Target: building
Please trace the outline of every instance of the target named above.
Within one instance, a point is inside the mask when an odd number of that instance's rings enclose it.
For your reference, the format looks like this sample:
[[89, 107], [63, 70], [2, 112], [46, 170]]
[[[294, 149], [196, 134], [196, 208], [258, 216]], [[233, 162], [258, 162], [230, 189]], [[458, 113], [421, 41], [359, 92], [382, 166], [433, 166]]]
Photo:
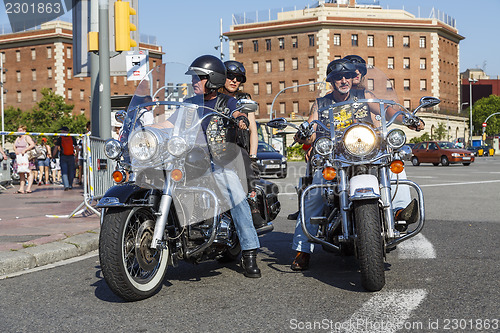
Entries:
[[[446, 114], [458, 114], [460, 107], [459, 42], [464, 39], [457, 31], [454, 20], [450, 18], [418, 18], [406, 11], [384, 9], [370, 1], [370, 5], [363, 5], [361, 0], [339, 1], [333, 3], [322, 1], [314, 8], [279, 12], [274, 20], [250, 22], [233, 18], [233, 25], [225, 35], [229, 38], [230, 58], [242, 62], [247, 70], [247, 81], [243, 87], [259, 104], [258, 118], [269, 118], [273, 98], [284, 87], [295, 86], [324, 80], [327, 65], [331, 60], [354, 54], [362, 56], [369, 64], [383, 70], [397, 93], [400, 103], [410, 109], [418, 106], [420, 97], [427, 95], [435, 96], [443, 100], [435, 112]], [[287, 93], [274, 108], [278, 116], [307, 115], [317, 93], [312, 87], [301, 87]]]
[[[73, 114], [84, 114], [90, 119], [90, 101], [91, 93], [89, 77], [75, 77], [73, 73], [72, 24], [67, 22], [59, 21], [52, 21], [41, 25], [40, 29], [0, 35], [0, 51], [3, 58], [4, 74], [4, 103], [6, 107], [11, 106], [25, 111], [31, 109], [42, 97], [40, 91], [44, 88], [49, 88], [65, 98], [66, 103], [74, 105]], [[112, 76], [110, 81], [111, 95], [122, 95], [133, 94], [139, 81], [127, 81], [126, 76]], [[149, 64], [151, 68], [162, 63], [162, 51], [161, 46], [139, 43], [139, 49], [149, 50]]]

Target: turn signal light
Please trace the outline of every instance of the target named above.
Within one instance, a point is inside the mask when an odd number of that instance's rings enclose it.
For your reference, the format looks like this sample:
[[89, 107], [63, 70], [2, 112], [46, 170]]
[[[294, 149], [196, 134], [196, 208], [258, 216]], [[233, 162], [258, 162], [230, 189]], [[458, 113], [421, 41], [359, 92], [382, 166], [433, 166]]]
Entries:
[[173, 180], [177, 182], [178, 181], [180, 181], [183, 177], [183, 172], [179, 169], [174, 169], [173, 171], [172, 169], [171, 175], [170, 175]]
[[121, 183], [125, 181], [126, 177], [125, 173], [121, 170], [115, 170], [112, 174], [113, 180], [117, 183]]
[[393, 160], [390, 165], [390, 169], [393, 173], [397, 174], [401, 173], [404, 169], [404, 165], [403, 161], [399, 160]]
[[334, 179], [335, 179], [336, 175], [336, 170], [332, 167], [325, 167], [322, 172], [323, 176], [324, 179], [330, 181]]

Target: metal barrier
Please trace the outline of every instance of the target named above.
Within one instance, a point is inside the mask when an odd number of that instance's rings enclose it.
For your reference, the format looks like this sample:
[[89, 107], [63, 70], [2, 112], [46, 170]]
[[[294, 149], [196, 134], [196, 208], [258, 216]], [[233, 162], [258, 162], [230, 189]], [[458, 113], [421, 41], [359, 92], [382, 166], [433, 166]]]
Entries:
[[101, 199], [108, 189], [114, 185], [112, 174], [116, 167], [116, 161], [108, 159], [104, 153], [105, 140], [87, 135], [83, 139], [84, 165], [83, 179], [84, 201], [70, 214], [70, 218], [77, 214], [82, 207], [85, 206], [90, 210], [100, 216], [100, 212], [92, 206], [92, 201]]
[[0, 162], [0, 190], [7, 190], [5, 189], [7, 188], [2, 185], [8, 186], [11, 182], [11, 181], [11, 180], [10, 159], [5, 159]]

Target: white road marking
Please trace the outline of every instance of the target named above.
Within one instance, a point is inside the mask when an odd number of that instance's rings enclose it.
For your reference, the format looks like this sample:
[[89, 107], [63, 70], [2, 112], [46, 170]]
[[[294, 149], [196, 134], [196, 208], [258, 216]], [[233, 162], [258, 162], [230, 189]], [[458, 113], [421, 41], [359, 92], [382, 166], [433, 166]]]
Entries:
[[360, 333], [364, 332], [369, 333], [377, 332], [380, 333], [392, 333], [400, 330], [413, 331], [418, 331], [426, 328], [427, 322], [412, 322], [408, 320], [412, 312], [420, 305], [427, 295], [427, 291], [422, 289], [414, 289], [412, 290], [405, 290], [383, 291], [379, 292], [368, 301], [347, 320], [343, 322], [334, 323], [336, 329], [331, 332], [352, 332]]
[[397, 247], [397, 251], [399, 259], [432, 259], [436, 258], [436, 253], [433, 246], [431, 242], [425, 238], [422, 234], [417, 234], [417, 235], [401, 243]]
[[434, 184], [430, 184], [418, 185], [421, 187], [431, 187], [444, 186], [463, 185], [474, 185], [492, 183], [499, 183], [500, 181], [500, 180], [488, 180], [490, 181], [485, 181], [469, 182], [449, 183]]

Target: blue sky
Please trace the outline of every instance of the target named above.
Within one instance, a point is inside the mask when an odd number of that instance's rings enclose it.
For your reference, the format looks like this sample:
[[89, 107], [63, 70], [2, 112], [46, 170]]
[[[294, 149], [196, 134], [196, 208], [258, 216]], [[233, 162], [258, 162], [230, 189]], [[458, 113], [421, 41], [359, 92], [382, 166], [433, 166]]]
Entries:
[[[162, 46], [165, 53], [164, 61], [172, 61], [189, 63], [200, 54], [210, 54], [219, 55], [219, 51], [213, 48], [219, 45], [219, 22], [222, 17], [224, 33], [229, 30], [233, 14], [250, 13], [272, 9], [295, 7], [300, 9], [316, 2], [307, 0], [272, 0], [230, 1], [226, 0], [208, 1], [204, 0], [184, 1], [160, 0], [139, 0], [139, 32], [144, 34], [156, 36], [158, 44]], [[417, 16], [428, 18], [433, 7], [437, 10], [455, 18], [459, 34], [467, 38], [460, 43], [460, 72], [469, 68], [484, 68], [487, 74], [495, 78], [500, 75], [500, 40], [498, 24], [500, 9], [500, 0], [477, 0], [473, 1], [461, 0], [380, 0], [380, 4], [383, 8], [398, 9], [404, 9]], [[3, 3], [0, 7], [0, 24], [9, 24]], [[223, 50], [228, 54], [228, 47], [226, 43]]]

